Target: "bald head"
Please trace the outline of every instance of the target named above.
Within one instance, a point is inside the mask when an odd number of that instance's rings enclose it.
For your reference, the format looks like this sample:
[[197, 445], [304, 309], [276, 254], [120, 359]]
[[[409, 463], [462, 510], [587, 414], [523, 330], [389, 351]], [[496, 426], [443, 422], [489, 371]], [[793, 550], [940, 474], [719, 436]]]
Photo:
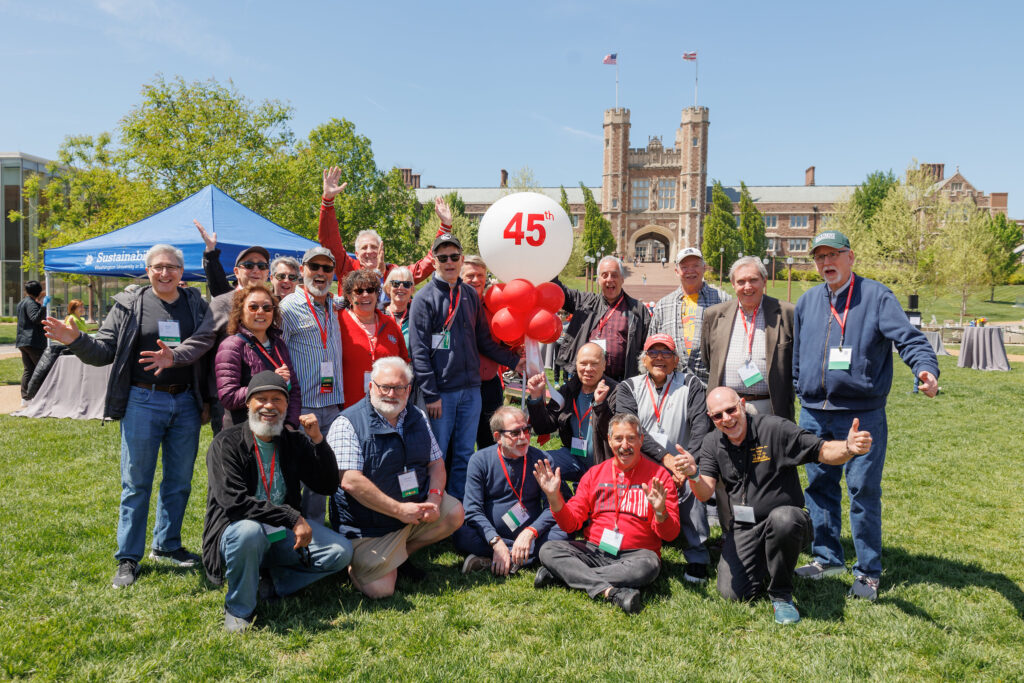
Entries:
[[718, 403], [725, 402], [725, 405], [731, 405], [737, 403], [740, 397], [736, 391], [726, 386], [720, 386], [708, 393], [706, 400], [709, 412], [713, 402]]
[[745, 410], [745, 403], [733, 389], [726, 387], [718, 387], [710, 392], [706, 399], [707, 413], [719, 430], [734, 444], [739, 444], [743, 442], [747, 433], [747, 416]]

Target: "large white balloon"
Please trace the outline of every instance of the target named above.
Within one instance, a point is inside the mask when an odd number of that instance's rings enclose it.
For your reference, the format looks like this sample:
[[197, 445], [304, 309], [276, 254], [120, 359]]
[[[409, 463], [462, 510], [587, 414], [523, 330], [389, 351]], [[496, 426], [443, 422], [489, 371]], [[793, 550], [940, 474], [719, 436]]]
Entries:
[[492, 273], [505, 283], [517, 278], [527, 279], [535, 285], [551, 280], [564, 268], [571, 254], [573, 235], [570, 219], [560, 205], [548, 196], [531, 192], [512, 193], [492, 204], [481, 219], [477, 240], [481, 256]]

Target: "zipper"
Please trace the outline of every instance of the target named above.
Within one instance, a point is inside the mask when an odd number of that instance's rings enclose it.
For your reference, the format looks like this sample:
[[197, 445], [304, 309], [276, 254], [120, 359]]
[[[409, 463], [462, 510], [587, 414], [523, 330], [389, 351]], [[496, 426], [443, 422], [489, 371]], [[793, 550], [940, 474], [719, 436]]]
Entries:
[[824, 344], [823, 358], [821, 370], [821, 389], [825, 397], [822, 408], [827, 410], [828, 406], [827, 392], [826, 385], [826, 377], [829, 348], [829, 341], [831, 328], [832, 316], [829, 314], [827, 319], [825, 343]]

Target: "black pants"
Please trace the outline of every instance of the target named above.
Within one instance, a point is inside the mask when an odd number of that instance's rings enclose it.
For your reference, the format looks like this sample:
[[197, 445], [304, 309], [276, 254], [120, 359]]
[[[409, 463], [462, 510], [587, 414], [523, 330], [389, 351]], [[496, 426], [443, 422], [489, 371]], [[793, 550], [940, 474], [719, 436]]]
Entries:
[[501, 378], [497, 375], [491, 379], [481, 382], [480, 389], [482, 399], [477, 438], [477, 449], [482, 449], [494, 444], [493, 435], [489, 425], [490, 420], [496, 410], [502, 405], [504, 398]]
[[611, 587], [628, 587], [639, 588], [653, 582], [660, 573], [661, 562], [657, 553], [646, 549], [624, 550], [614, 557], [606, 553], [593, 544], [579, 541], [549, 541], [540, 548], [539, 557], [544, 567], [570, 587], [585, 591], [591, 598], [595, 598]]
[[24, 370], [21, 379], [20, 387], [22, 399], [28, 400], [27, 393], [28, 384], [42, 355], [44, 349], [39, 349], [27, 346], [23, 346], [18, 348], [21, 353]]
[[774, 600], [792, 600], [792, 578], [801, 549], [809, 543], [812, 529], [809, 515], [805, 510], [792, 506], [781, 506], [773, 510], [766, 519], [754, 525], [734, 523], [733, 528], [725, 536], [717, 572], [717, 588], [725, 599], [740, 600], [752, 599], [763, 593], [766, 579], [768, 596]]

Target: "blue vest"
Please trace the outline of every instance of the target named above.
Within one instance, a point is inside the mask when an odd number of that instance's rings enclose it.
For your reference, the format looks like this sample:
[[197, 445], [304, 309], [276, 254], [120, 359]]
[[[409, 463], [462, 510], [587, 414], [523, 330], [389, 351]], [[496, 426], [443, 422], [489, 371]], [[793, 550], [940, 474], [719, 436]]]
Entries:
[[[363, 458], [362, 474], [387, 496], [401, 502], [424, 502], [428, 496], [430, 445], [430, 426], [420, 411], [410, 405], [404, 419], [403, 436], [374, 410], [367, 396], [340, 414], [351, 422], [359, 442]], [[379, 537], [403, 528], [404, 522], [366, 507], [339, 487], [332, 500], [331, 518], [335, 529], [349, 537]], [[407, 469], [416, 473], [419, 491], [415, 494], [403, 499], [397, 477]]]

